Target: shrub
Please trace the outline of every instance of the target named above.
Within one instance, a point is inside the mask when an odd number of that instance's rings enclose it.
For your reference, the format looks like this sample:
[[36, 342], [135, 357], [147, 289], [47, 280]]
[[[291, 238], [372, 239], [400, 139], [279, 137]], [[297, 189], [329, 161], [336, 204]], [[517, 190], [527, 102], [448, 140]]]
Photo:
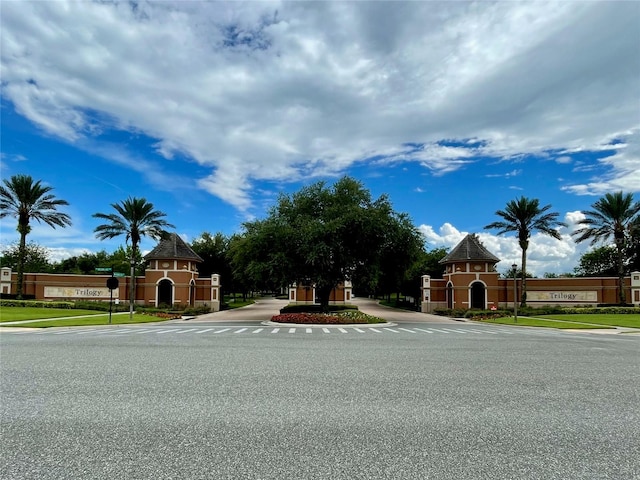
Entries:
[[632, 307], [617, 306], [613, 307], [604, 307], [600, 308], [596, 307], [579, 308], [571, 307], [563, 308], [560, 313], [569, 314], [640, 314], [640, 307]]
[[[7, 300], [16, 300], [17, 298], [17, 294], [1, 293], [0, 294], [0, 299]], [[35, 300], [35, 295], [31, 294], [23, 294], [22, 297], [23, 300]]]
[[66, 301], [46, 301], [24, 300], [0, 300], [0, 306], [5, 307], [21, 307], [44, 308], [51, 308], [70, 309], [74, 308], [74, 303]]
[[210, 307], [209, 307], [205, 305], [200, 305], [202, 306], [194, 307], [188, 307], [183, 311], [183, 315], [200, 315], [210, 313], [211, 311]]
[[513, 315], [511, 311], [505, 310], [469, 310], [464, 314], [464, 318], [475, 320], [483, 320], [500, 318]]
[[[89, 310], [105, 311], [109, 312], [110, 308], [109, 302], [105, 301], [84, 301], [83, 300], [74, 302], [74, 306], [73, 308]], [[117, 304], [114, 301], [111, 308], [111, 312], [124, 312], [130, 310], [127, 302], [121, 302]]]
[[452, 309], [439, 307], [434, 309], [433, 314], [437, 315], [455, 318], [460, 318], [464, 317], [467, 310], [463, 309]]
[[304, 312], [298, 313], [287, 313], [273, 316], [271, 320], [278, 323], [316, 324], [356, 324], [379, 323], [386, 322], [382, 319], [371, 316], [358, 311], [351, 310], [333, 314], [313, 313]]

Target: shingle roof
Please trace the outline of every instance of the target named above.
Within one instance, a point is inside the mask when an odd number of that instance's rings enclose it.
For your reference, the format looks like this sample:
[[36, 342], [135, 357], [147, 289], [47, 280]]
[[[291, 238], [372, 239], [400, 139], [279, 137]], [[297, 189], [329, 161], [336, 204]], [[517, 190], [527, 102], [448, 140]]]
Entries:
[[185, 241], [175, 233], [171, 233], [166, 237], [160, 240], [157, 246], [149, 253], [145, 257], [146, 260], [157, 259], [168, 259], [191, 260], [200, 262], [204, 262], [202, 258], [194, 252]]
[[458, 261], [478, 260], [485, 261], [499, 262], [500, 259], [488, 251], [482, 244], [475, 234], [469, 234], [438, 263], [450, 263]]

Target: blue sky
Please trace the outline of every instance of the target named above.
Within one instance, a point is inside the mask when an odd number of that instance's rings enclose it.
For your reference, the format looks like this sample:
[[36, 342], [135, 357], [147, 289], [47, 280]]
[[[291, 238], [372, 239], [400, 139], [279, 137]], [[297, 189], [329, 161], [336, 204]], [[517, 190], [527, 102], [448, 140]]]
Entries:
[[[111, 212], [110, 204], [132, 196], [144, 197], [165, 213], [180, 235], [191, 241], [204, 231], [235, 234], [246, 220], [263, 217], [280, 192], [292, 192], [309, 183], [349, 175], [360, 179], [375, 197], [387, 193], [397, 211], [408, 212], [431, 248], [454, 245], [467, 233], [478, 233], [487, 247], [502, 259], [500, 270], [521, 258], [516, 240], [483, 230], [507, 201], [522, 195], [550, 204], [570, 226], [561, 230], [562, 241], [534, 235], [529, 252], [529, 268], [535, 273], [571, 271], [588, 245], [574, 245], [570, 235], [586, 209], [605, 192], [620, 190], [638, 194], [640, 184], [640, 2], [158, 2], [23, 2], [3, 2], [1, 22], [1, 177], [25, 173], [54, 187], [54, 194], [70, 202], [71, 228], [54, 230], [35, 224], [30, 239], [49, 248], [54, 261], [83, 251], [113, 250], [124, 241], [97, 242], [93, 212]], [[6, 245], [18, 239], [13, 219], [2, 219], [0, 244]], [[150, 250], [154, 242], [146, 240], [142, 248]]]

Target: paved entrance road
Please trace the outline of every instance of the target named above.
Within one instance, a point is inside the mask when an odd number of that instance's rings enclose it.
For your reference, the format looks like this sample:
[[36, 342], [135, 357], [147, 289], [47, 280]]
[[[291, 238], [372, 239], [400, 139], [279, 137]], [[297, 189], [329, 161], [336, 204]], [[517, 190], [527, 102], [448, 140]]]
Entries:
[[640, 419], [638, 408], [640, 377], [640, 337], [620, 335], [605, 336], [453, 323], [402, 323], [381, 333], [316, 329], [274, 332], [258, 322], [213, 322], [209, 323], [85, 329], [54, 329], [0, 334], [1, 424], [2, 429], [0, 479], [120, 478], [313, 479], [483, 479], [516, 478], [561, 479], [634, 479], [640, 477]]

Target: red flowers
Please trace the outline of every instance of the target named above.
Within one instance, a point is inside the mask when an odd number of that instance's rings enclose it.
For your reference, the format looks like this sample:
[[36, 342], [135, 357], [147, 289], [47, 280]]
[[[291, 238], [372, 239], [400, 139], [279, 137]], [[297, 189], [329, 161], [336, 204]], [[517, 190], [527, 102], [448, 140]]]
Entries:
[[357, 311], [344, 312], [333, 314], [309, 313], [292, 313], [276, 315], [271, 318], [272, 322], [284, 323], [307, 324], [360, 324], [384, 322], [384, 320], [375, 318]]

